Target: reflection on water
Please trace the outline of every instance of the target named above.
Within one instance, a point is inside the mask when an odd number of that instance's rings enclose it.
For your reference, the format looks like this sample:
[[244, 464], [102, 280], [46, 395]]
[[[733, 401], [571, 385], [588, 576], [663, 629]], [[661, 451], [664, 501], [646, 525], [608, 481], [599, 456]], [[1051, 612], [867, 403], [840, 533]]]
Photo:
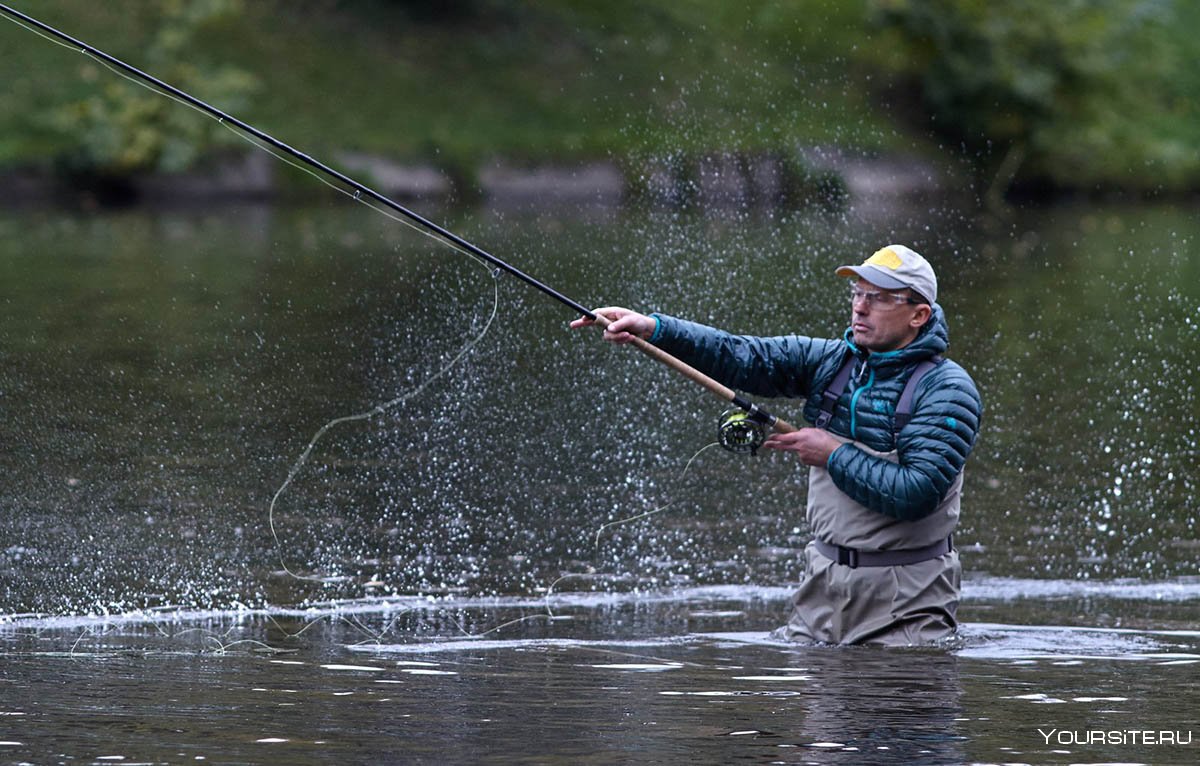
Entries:
[[[786, 594], [722, 589], [617, 599], [597, 593], [558, 606], [565, 621], [511, 623], [510, 618], [530, 607], [521, 599], [451, 599], [440, 605], [362, 603], [254, 614], [214, 613], [204, 618], [58, 618], [12, 622], [0, 632], [0, 655], [6, 692], [0, 707], [0, 758], [97, 762], [105, 758], [137, 762], [210, 761], [320, 763], [336, 759], [366, 762], [398, 757], [407, 762], [728, 762], [745, 759], [790, 763], [897, 763], [1193, 762], [1194, 749], [1133, 743], [1047, 742], [1041, 731], [1200, 730], [1193, 665], [1200, 661], [1200, 631], [1165, 632], [1000, 624], [967, 624], [959, 640], [942, 648], [912, 649], [805, 647], [774, 641], [767, 633], [739, 630], [786, 612]], [[449, 619], [434, 631], [437, 611], [472, 613], [479, 624], [510, 623], [504, 631], [473, 638]], [[674, 624], [684, 613], [692, 626], [666, 635], [645, 632], [645, 626]]]

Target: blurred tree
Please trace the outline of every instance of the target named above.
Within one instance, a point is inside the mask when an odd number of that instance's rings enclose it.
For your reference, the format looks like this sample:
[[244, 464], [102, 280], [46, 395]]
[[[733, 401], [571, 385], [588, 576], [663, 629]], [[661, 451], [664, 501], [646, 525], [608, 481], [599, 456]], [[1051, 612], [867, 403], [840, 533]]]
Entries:
[[1183, 176], [1196, 170], [1172, 163], [1181, 148], [1156, 128], [1155, 116], [1171, 108], [1165, 96], [1176, 63], [1174, 49], [1164, 43], [1163, 29], [1172, 22], [1174, 7], [1171, 0], [1009, 0], [874, 0], [873, 19], [889, 32], [890, 42], [873, 55], [889, 68], [915, 78], [938, 130], [987, 156], [983, 165], [995, 175], [990, 196], [997, 198], [1013, 180], [1075, 189], [1114, 182], [1152, 187], [1155, 183], [1147, 167], [1172, 168]]
[[485, 6], [502, 6], [504, 1], [486, 0], [331, 0], [335, 7], [349, 11], [376, 12], [382, 9], [398, 9], [408, 18], [418, 22], [453, 24], [471, 20], [485, 10]]
[[391, 0], [403, 8], [412, 18], [433, 21], [452, 21], [473, 17], [479, 10], [480, 0]]
[[[190, 167], [206, 149], [238, 139], [210, 118], [188, 109], [128, 78], [110, 75], [99, 62], [88, 63], [84, 76], [96, 81], [98, 88], [84, 99], [58, 108], [46, 118], [51, 129], [63, 137], [68, 148], [57, 160], [61, 170], [68, 175], [100, 185], [121, 185], [134, 175], [152, 171], [179, 171]], [[140, 66], [165, 81], [208, 101], [219, 103], [226, 111], [239, 109], [258, 86], [255, 77], [230, 66], [204, 66], [186, 58], [188, 46], [197, 31], [210, 22], [241, 13], [241, 0], [157, 0], [163, 17]]]

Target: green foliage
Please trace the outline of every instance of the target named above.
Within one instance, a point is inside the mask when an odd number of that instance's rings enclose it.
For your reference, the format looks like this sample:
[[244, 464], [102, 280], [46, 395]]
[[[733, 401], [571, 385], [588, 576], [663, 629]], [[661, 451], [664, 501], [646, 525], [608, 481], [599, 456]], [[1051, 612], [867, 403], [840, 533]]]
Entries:
[[[714, 152], [791, 152], [796, 146], [836, 145], [865, 150], [924, 147], [924, 142], [896, 131], [894, 120], [875, 108], [852, 53], [871, 34], [863, 28], [864, 0], [748, 0], [734, 4], [721, 0], [591, 2], [587, 0], [456, 0], [453, 17], [421, 18], [431, 0], [257, 0], [196, 30], [179, 56], [156, 50], [162, 0], [115, 3], [39, 0], [36, 12], [46, 21], [186, 89], [283, 140], [325, 158], [343, 148], [458, 169], [465, 178], [492, 158], [536, 162], [607, 158], [630, 165], [683, 152], [698, 156]], [[125, 106], [148, 92], [126, 87], [120, 99], [96, 93], [120, 78], [96, 64], [80, 78], [79, 57], [13, 28], [0, 28], [0, 42], [10, 42], [0, 68], [0, 165], [17, 165], [70, 154], [75, 164], [96, 166], [119, 154], [113, 146], [147, 146], [135, 153], [157, 162], [167, 119], [186, 121], [194, 132], [205, 119], [176, 104]], [[178, 72], [180, 57], [221, 63], [257, 77], [257, 97], [238, 100], [235, 93], [214, 93], [211, 67], [201, 74]], [[155, 139], [130, 140], [144, 111], [153, 117]], [[199, 143], [189, 140], [167, 157], [184, 156]], [[62, 112], [50, 133], [45, 114]]]
[[893, 35], [877, 60], [884, 66], [917, 79], [937, 128], [970, 146], [1000, 148], [993, 156], [1007, 175], [1023, 160], [1018, 177], [1062, 187], [1086, 187], [1099, 184], [1130, 184], [1152, 188], [1176, 185], [1200, 171], [1197, 157], [1186, 158], [1178, 137], [1162, 129], [1162, 119], [1179, 105], [1171, 96], [1181, 56], [1169, 30], [1176, 22], [1176, 5], [1168, 0], [1074, 0], [1054, 3], [1041, 0], [874, 0], [873, 19]]
[[[161, 95], [126, 76], [122, 78], [105, 70], [109, 66], [91, 58], [82, 71], [83, 77], [97, 87], [83, 98], [54, 109], [45, 120], [52, 131], [60, 137], [64, 148], [58, 160], [65, 172], [117, 180], [150, 171], [179, 171], [190, 167], [208, 148], [238, 139], [216, 122]], [[197, 31], [210, 22], [241, 12], [240, 0], [159, 0], [160, 21], [141, 65], [165, 81], [208, 101], [219, 101], [225, 108], [237, 108], [256, 88], [255, 78], [231, 66], [207, 67], [189, 60], [189, 47]]]
[[[142, 0], [120, 3], [39, 0], [34, 11], [52, 23], [320, 157], [345, 148], [457, 169], [464, 178], [493, 157], [535, 162], [611, 157], [636, 173], [649, 162], [680, 155], [791, 153], [798, 147], [837, 146], [852, 152], [937, 152], [928, 125], [972, 150], [990, 177], [1077, 187], [1180, 189], [1200, 187], [1200, 91], [1200, 3], [1184, 0], [754, 0], [608, 0], [451, 0]], [[86, 57], [81, 59], [13, 28], [1, 30], [0, 83], [0, 164], [14, 166], [56, 157], [72, 171], [121, 175], [184, 168], [234, 135], [207, 118], [126, 82]], [[917, 84], [923, 100], [896, 98], [895, 81]]]
[[[270, 20], [271, 34], [242, 38], [244, 30], [226, 29], [225, 56], [261, 74], [269, 96], [253, 104], [264, 129], [285, 125], [288, 142], [309, 147], [346, 147], [473, 168], [495, 156], [534, 162], [603, 157], [663, 156], [679, 152], [752, 151], [822, 143], [879, 149], [898, 143], [886, 118], [871, 111], [868, 89], [852, 79], [845, 58], [863, 35], [862, 1], [805, 0], [794, 4], [757, 0], [732, 5], [724, 0], [689, 0], [685, 2], [478, 0], [471, 20], [458, 23], [417, 23], [404, 4], [370, 0], [340, 0], [335, 11], [309, 5], [310, 13], [296, 13], [283, 3], [248, 4], [246, 30], [258, 30]], [[286, 54], [293, 56], [290, 70], [261, 66]]]

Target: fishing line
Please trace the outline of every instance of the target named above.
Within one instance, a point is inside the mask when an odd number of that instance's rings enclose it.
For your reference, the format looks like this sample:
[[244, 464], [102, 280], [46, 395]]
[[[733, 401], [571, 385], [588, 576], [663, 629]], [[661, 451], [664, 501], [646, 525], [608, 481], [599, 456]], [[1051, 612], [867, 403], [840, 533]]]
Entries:
[[170, 99], [184, 105], [213, 120], [247, 143], [280, 161], [316, 179], [323, 184], [376, 212], [468, 257], [486, 270], [493, 280], [493, 296], [492, 307], [481, 331], [467, 342], [449, 362], [416, 387], [364, 412], [333, 418], [318, 429], [292, 466], [283, 482], [273, 495], [268, 508], [268, 524], [283, 573], [294, 579], [315, 582], [330, 582], [330, 577], [298, 574], [289, 567], [283, 554], [283, 548], [275, 522], [275, 511], [279, 499], [292, 483], [308, 460], [317, 442], [330, 430], [342, 424], [367, 420], [384, 414], [389, 410], [414, 398], [447, 373], [487, 335], [498, 313], [499, 303], [499, 286], [498, 273], [485, 261], [456, 243], [436, 233], [422, 228], [406, 219], [372, 203], [356, 191], [352, 192], [334, 183], [317, 172], [294, 161], [267, 145], [241, 131], [221, 118], [215, 117], [170, 93], [154, 87], [126, 74], [103, 60], [92, 58], [120, 77], [150, 92]]
[[499, 298], [499, 282], [493, 273], [493, 306], [481, 332], [473, 338], [444, 366], [417, 386], [402, 394], [365, 412], [332, 419], [320, 427], [314, 434], [305, 448], [292, 466], [287, 476], [272, 498], [268, 508], [268, 523], [284, 572], [292, 578], [303, 581], [324, 582], [330, 581], [328, 577], [297, 574], [289, 567], [284, 559], [282, 545], [275, 525], [275, 510], [280, 497], [293, 481], [307, 461], [317, 442], [331, 429], [341, 424], [372, 419], [415, 397], [448, 372], [482, 340], [489, 330], [498, 312]]
[[[0, 12], [26, 30], [33, 27], [62, 41], [68, 49], [78, 49], [111, 68], [115, 67], [162, 92], [226, 123], [296, 159], [355, 190], [354, 198], [365, 195], [424, 229], [456, 247], [465, 250], [570, 308], [579, 315], [602, 327], [607, 327], [609, 320], [543, 282], [381, 194], [253, 126], [214, 107], [184, 91], [118, 59], [33, 17], [0, 3]], [[733, 390], [641, 338], [635, 337], [631, 342], [635, 348], [707, 389], [710, 393], [744, 411], [750, 421], [782, 433], [794, 431], [795, 427]], [[747, 423], [736, 423], [729, 435], [737, 438], [723, 440], [723, 444], [753, 452], [755, 446], [744, 442], [751, 434]]]
[[71, 646], [68, 653], [73, 656], [77, 647], [84, 639], [92, 634], [91, 628], [85, 628], [84, 630]]
[[341, 619], [352, 627], [370, 637], [371, 638], [353, 644], [353, 646], [360, 646], [370, 642], [377, 644], [381, 643], [384, 636], [388, 634], [398, 622], [400, 618], [412, 611], [411, 609], [403, 609], [391, 619], [390, 619], [383, 629], [379, 631], [372, 630], [356, 617], [352, 620], [343, 616]]
[[[270, 500], [267, 522], [284, 572], [293, 579], [327, 583], [332, 578], [298, 574], [287, 565], [275, 521], [277, 503], [305, 465], [319, 440], [331, 429], [346, 423], [368, 420], [411, 400], [448, 372], [473, 350], [490, 329], [499, 309], [499, 274], [504, 271], [604, 327], [608, 320], [524, 272], [345, 175], [244, 122], [104, 52], [0, 3], [0, 12], [16, 25], [64, 48], [84, 53], [113, 73], [157, 95], [164, 96], [212, 118], [246, 142], [314, 178], [359, 203], [438, 242], [490, 269], [493, 282], [493, 306], [481, 332], [471, 337], [458, 353], [445, 365], [414, 388], [364, 412], [331, 419], [316, 431]], [[795, 428], [733, 391], [640, 338], [633, 339], [636, 348], [746, 412], [745, 416], [722, 418], [720, 445], [736, 451], [753, 452], [765, 427], [784, 433]], [[595, 534], [596, 547], [605, 529], [657, 515], [674, 504], [674, 500], [649, 512], [603, 524]], [[555, 586], [567, 578], [586, 575], [570, 572], [555, 580], [547, 590], [546, 615], [532, 615], [497, 626], [487, 633], [527, 619], [556, 618], [548, 602]], [[681, 477], [702, 452], [717, 444], [709, 444], [697, 451], [687, 463]], [[383, 632], [391, 630], [394, 620]]]
[[[589, 578], [596, 575], [596, 570], [586, 572], [573, 572], [565, 573], [552, 582], [547, 588], [544, 598], [545, 613], [541, 613], [519, 617], [500, 624], [480, 633], [470, 633], [461, 622], [450, 618], [463, 634], [471, 638], [479, 638], [498, 631], [510, 626], [537, 619], [553, 620], [570, 619], [555, 614], [551, 606], [551, 598], [557, 585], [566, 580], [577, 578]], [[647, 512], [630, 517], [609, 522], [600, 526], [595, 533], [594, 540], [595, 547], [599, 549], [601, 535], [606, 529], [647, 518], [663, 512], [678, 502], [680, 498], [675, 498], [667, 503]], [[712, 442], [700, 448], [688, 460], [676, 481], [681, 483], [694, 462], [705, 452], [714, 446], [721, 446], [720, 442]]]
[[447, 373], [485, 337], [498, 314], [499, 302], [499, 274], [484, 260], [452, 240], [372, 203], [357, 190], [352, 192], [313, 170], [294, 161], [220, 117], [206, 111], [168, 91], [130, 75], [86, 49], [78, 49], [6, 15], [13, 23], [61, 47], [80, 52], [121, 78], [155, 95], [169, 99], [213, 120], [247, 143], [286, 164], [309, 175], [327, 186], [376, 212], [468, 257], [489, 272], [493, 282], [492, 308], [482, 330], [468, 341], [450, 361], [416, 387], [366, 411], [331, 419], [317, 430], [290, 469], [285, 479], [273, 495], [268, 508], [268, 524], [283, 572], [294, 579], [305, 581], [328, 582], [328, 577], [298, 574], [287, 565], [275, 521], [275, 510], [280, 497], [287, 490], [308, 460], [317, 442], [330, 430], [343, 424], [367, 420], [384, 414], [389, 410], [414, 398]]
[[[667, 509], [679, 501], [677, 497], [666, 504], [647, 512], [627, 518], [605, 523], [598, 528], [595, 534], [595, 545], [599, 547], [601, 534], [608, 528], [643, 519], [657, 514]], [[703, 453], [712, 447], [721, 446], [720, 442], [712, 442], [699, 449], [687, 462], [678, 479], [681, 482], [694, 461]]]
[[[325, 185], [378, 213], [475, 260], [486, 267], [488, 263], [465, 248], [433, 231], [421, 227], [406, 218], [395, 214], [364, 199], [358, 189], [353, 192], [330, 181], [328, 177], [291, 159], [262, 141], [231, 124], [225, 118], [216, 116], [173, 94], [130, 75], [110, 63], [83, 50], [84, 54], [119, 77], [155, 95], [169, 99], [198, 113], [206, 118], [211, 119], [240, 139], [280, 161], [314, 178]], [[71, 50], [76, 49], [21, 24], [19, 25]]]
[[[450, 362], [416, 388], [364, 412], [332, 419], [318, 429], [291, 468], [284, 481], [274, 494], [268, 507], [268, 523], [283, 572], [294, 579], [315, 582], [329, 582], [331, 577], [299, 574], [289, 567], [283, 555], [283, 548], [275, 522], [275, 511], [279, 498], [287, 490], [307, 461], [317, 442], [330, 430], [341, 424], [371, 419], [413, 398], [455, 366], [488, 332], [498, 312], [499, 300], [498, 270], [488, 269], [493, 279], [494, 295], [492, 311], [479, 335], [470, 340]], [[100, 58], [90, 57], [118, 76], [152, 93], [171, 99], [211, 119], [251, 146], [312, 177], [327, 186], [376, 212], [464, 255], [487, 268], [487, 263], [455, 242], [417, 225], [405, 218], [373, 204], [357, 191], [353, 192], [331, 181], [325, 176], [293, 160], [252, 136], [186, 101], [129, 75]], [[647, 512], [601, 525], [595, 532], [595, 545], [599, 547], [601, 535], [608, 529], [654, 516], [676, 504], [677, 499]], [[679, 477], [681, 482], [695, 460], [711, 447], [720, 446], [730, 449], [725, 434], [724, 422], [735, 416], [727, 412], [724, 417], [720, 440], [704, 446], [690, 457]], [[556, 619], [547, 602], [547, 615], [533, 615], [512, 620], [479, 634], [470, 634], [461, 624], [455, 623], [466, 635], [482, 636], [530, 619], [543, 618]], [[559, 578], [548, 589], [547, 600], [555, 585], [573, 575], [569, 574]], [[732, 410], [742, 417], [737, 420], [749, 422], [741, 410]]]
[[295, 650], [279, 649], [256, 639], [241, 639], [227, 643], [222, 642], [214, 636], [207, 636], [205, 639], [216, 643], [218, 647], [213, 653], [219, 656], [225, 655], [230, 648], [240, 645], [249, 645], [257, 647], [259, 650], [268, 651], [272, 653], [287, 653]]
[[88, 54], [87, 50], [78, 46], [68, 44], [53, 36], [45, 33], [33, 26], [28, 25], [19, 19], [9, 15], [5, 15], [4, 18], [14, 24], [54, 44], [76, 53]]

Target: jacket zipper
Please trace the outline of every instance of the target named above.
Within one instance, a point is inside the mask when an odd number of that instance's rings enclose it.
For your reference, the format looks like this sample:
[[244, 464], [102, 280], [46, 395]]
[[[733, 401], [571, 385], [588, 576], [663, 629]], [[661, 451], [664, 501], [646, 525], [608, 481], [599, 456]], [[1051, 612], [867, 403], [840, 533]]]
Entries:
[[867, 382], [853, 392], [850, 404], [850, 434], [852, 439], [857, 439], [856, 426], [857, 428], [857, 404], [861, 394], [872, 386], [875, 379], [875, 370], [871, 367]]

